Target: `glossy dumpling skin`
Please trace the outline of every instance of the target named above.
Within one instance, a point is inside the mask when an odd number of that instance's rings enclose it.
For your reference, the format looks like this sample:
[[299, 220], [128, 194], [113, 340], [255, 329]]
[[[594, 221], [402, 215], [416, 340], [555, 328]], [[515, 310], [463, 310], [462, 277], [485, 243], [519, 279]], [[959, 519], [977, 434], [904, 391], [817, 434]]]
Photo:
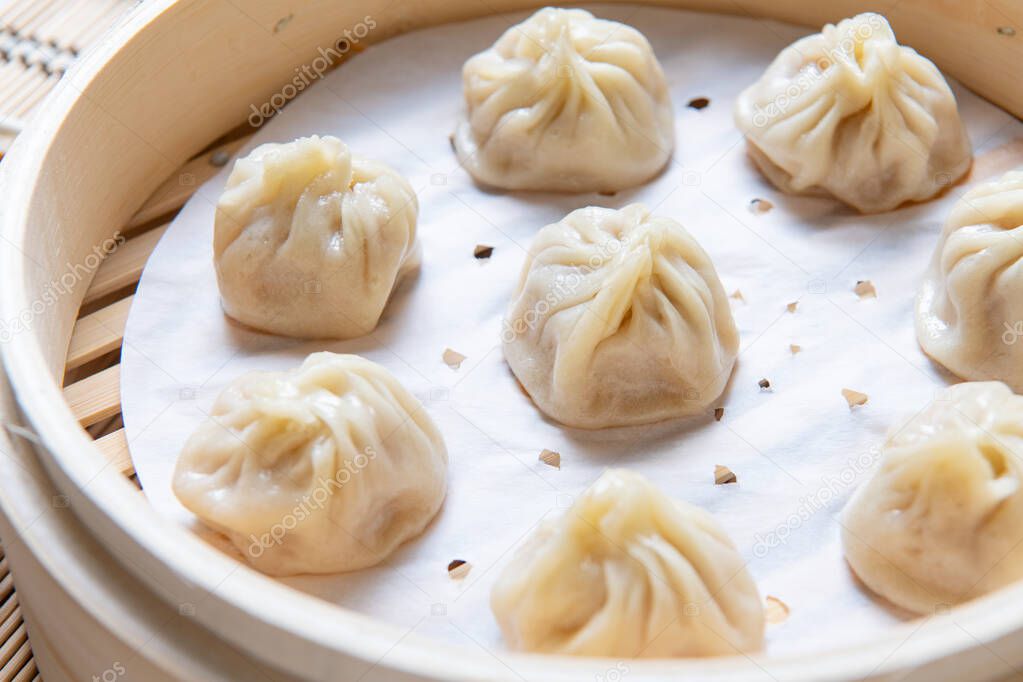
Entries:
[[936, 66], [910, 48], [899, 45], [885, 17], [868, 12], [823, 28], [820, 33], [803, 38], [783, 50], [758, 81], [741, 93], [735, 107], [735, 123], [746, 136], [751, 157], [770, 181], [785, 193], [831, 195], [864, 213], [888, 211], [906, 202], [928, 200], [969, 170], [973, 152], [950, 88]]
[[916, 326], [918, 342], [928, 355], [962, 378], [973, 380], [993, 379], [1005, 382], [1017, 391], [1023, 391], [1023, 172], [1017, 170], [974, 188], [955, 204], [946, 223], [917, 299]]
[[376, 565], [402, 543], [420, 534], [437, 512], [445, 496], [448, 457], [444, 441], [420, 403], [384, 368], [357, 356], [322, 352], [309, 355], [299, 368], [285, 372], [253, 372], [234, 381], [216, 398], [210, 418], [189, 437], [176, 465], [172, 489], [182, 504], [211, 527], [224, 533], [254, 567], [272, 576], [349, 571]]
[[1023, 450], [1023, 399], [1000, 382], [975, 382], [952, 386], [921, 413], [890, 431], [878, 472], [857, 490], [843, 513], [843, 541], [848, 562], [865, 585], [894, 604], [923, 615], [990, 592], [1023, 577], [1023, 497], [1020, 454]]
[[216, 209], [214, 244], [215, 265], [223, 306], [229, 316], [254, 328], [281, 335], [305, 338], [349, 338], [365, 335], [374, 329], [392, 291], [404, 275], [419, 266], [419, 248], [416, 236], [418, 205], [415, 193], [407, 181], [387, 166], [355, 155], [337, 138], [312, 136], [284, 144], [264, 144], [236, 162]]
[[462, 70], [466, 114], [453, 137], [460, 162], [479, 183], [505, 189], [577, 192], [615, 191], [643, 183], [659, 172], [671, 156], [674, 143], [673, 111], [663, 71], [644, 35], [628, 25], [597, 18], [585, 10], [547, 7], [507, 31], [491, 48], [469, 59]]
[[502, 331], [505, 359], [541, 411], [570, 427], [598, 428], [646, 423], [704, 412], [722, 392], [730, 377], [738, 350], [739, 337], [724, 290], [708, 255], [682, 226], [670, 218], [654, 215], [638, 203], [619, 210], [591, 207], [573, 211], [561, 221], [541, 229], [531, 246]]
[[682, 657], [751, 654], [762, 648], [765, 620], [761, 598], [740, 554], [712, 516], [700, 508], [669, 498], [640, 476], [629, 471], [610, 469], [560, 518], [545, 522], [513, 557], [492, 588], [491, 606], [510, 649], [551, 654], [618, 657]]

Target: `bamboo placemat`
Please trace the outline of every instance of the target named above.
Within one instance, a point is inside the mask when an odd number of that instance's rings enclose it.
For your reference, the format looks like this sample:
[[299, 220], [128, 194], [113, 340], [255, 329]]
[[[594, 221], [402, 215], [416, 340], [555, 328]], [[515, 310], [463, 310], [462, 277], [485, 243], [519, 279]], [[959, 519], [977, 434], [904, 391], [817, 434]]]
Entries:
[[84, 49], [93, 43], [135, 4], [135, 0], [0, 0], [0, 155], [5, 152], [32, 112]]
[[[135, 4], [135, 0], [0, 0], [0, 158], [8, 148], [40, 102], [50, 91], [83, 50], [91, 45]], [[27, 682], [40, 680], [6, 558], [0, 548], [0, 682]]]

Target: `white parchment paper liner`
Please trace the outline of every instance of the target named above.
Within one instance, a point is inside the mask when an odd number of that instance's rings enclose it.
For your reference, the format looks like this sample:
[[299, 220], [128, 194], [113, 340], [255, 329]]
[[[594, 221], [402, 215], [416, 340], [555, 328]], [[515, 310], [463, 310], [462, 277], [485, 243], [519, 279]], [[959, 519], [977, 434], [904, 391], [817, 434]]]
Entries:
[[[381, 363], [422, 399], [444, 435], [451, 454], [449, 494], [442, 511], [423, 536], [406, 545], [382, 566], [352, 574], [286, 579], [295, 588], [416, 631], [500, 654], [502, 643], [488, 606], [490, 587], [512, 550], [544, 516], [565, 507], [608, 466], [626, 466], [645, 474], [670, 494], [710, 509], [730, 532], [764, 595], [775, 595], [791, 607], [790, 619], [769, 629], [768, 653], [808, 652], [829, 645], [849, 645], [904, 617], [860, 591], [842, 559], [837, 515], [855, 484], [873, 468], [886, 428], [897, 415], [922, 408], [951, 379], [928, 361], [914, 342], [912, 300], [948, 209], [969, 185], [958, 186], [936, 201], [864, 218], [830, 200], [781, 196], [752, 168], [730, 114], [736, 94], [756, 79], [779, 50], [808, 30], [766, 21], [636, 6], [599, 6], [593, 12], [632, 24], [648, 36], [668, 76], [676, 111], [678, 147], [667, 171], [649, 184], [611, 196], [482, 192], [458, 166], [448, 141], [461, 109], [461, 64], [526, 14], [507, 15], [414, 32], [370, 48], [309, 89], [263, 128], [248, 146], [313, 134], [337, 134], [357, 152], [385, 161], [405, 175], [419, 194], [423, 271], [396, 291], [375, 334], [347, 342], [305, 342], [259, 334], [229, 322], [221, 312], [212, 262], [213, 209], [231, 166], [201, 188], [175, 220], [148, 262], [131, 310], [122, 356], [122, 408], [133, 461], [153, 507], [209, 536], [174, 499], [169, 483], [178, 451], [226, 383], [248, 370], [288, 369], [315, 350], [356, 353]], [[711, 256], [728, 291], [741, 290], [745, 302], [732, 300], [743, 348], [730, 387], [719, 401], [725, 415], [600, 433], [568, 429], [544, 419], [519, 388], [501, 356], [499, 326], [528, 246], [537, 229], [584, 205], [620, 207], [639, 200], [685, 224]], [[1012, 117], [953, 83], [978, 156], [990, 152], [1005, 166], [1004, 144], [1023, 133]], [[846, 386], [869, 394], [868, 405], [851, 411], [840, 392]], [[464, 581], [451, 580], [445, 568], [456, 557], [474, 565]], [[714, 486], [714, 465], [730, 466], [739, 483]], [[860, 279], [873, 280], [878, 298], [861, 300], [852, 290]], [[457, 372], [441, 362], [446, 347], [468, 356]], [[544, 448], [562, 453], [560, 471], [537, 461]], [[756, 216], [747, 206], [753, 198], [767, 198], [776, 208]], [[490, 260], [472, 258], [477, 243], [496, 247]], [[702, 111], [685, 106], [697, 96], [711, 100]]]

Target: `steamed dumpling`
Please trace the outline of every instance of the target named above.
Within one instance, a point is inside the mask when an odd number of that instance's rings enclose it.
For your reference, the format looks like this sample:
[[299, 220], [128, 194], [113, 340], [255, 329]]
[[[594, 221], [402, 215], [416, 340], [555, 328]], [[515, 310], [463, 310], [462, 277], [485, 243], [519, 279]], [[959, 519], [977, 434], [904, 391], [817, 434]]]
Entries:
[[843, 539], [847, 560], [862, 582], [875, 592], [903, 608], [925, 614], [990, 592], [1023, 577], [1023, 491], [1021, 485], [1023, 442], [1023, 399], [1000, 382], [956, 384], [924, 411], [890, 431], [878, 473], [858, 489], [844, 512]]
[[350, 571], [374, 565], [388, 556], [398, 545], [420, 534], [441, 506], [446, 490], [447, 453], [442, 437], [419, 402], [385, 369], [358, 356], [316, 352], [291, 372], [254, 372], [237, 379], [215, 400], [211, 418], [190, 436], [179, 458], [173, 478], [173, 491], [184, 506], [213, 528], [224, 533], [255, 568], [272, 575]]
[[712, 515], [697, 507], [669, 498], [640, 476], [629, 471], [610, 469], [560, 518], [546, 522], [514, 556], [493, 587], [490, 604], [509, 646], [517, 650], [555, 654], [616, 657], [678, 657], [750, 654], [763, 647], [765, 619], [761, 598], [743, 560]]
[[975, 188], [956, 203], [947, 221], [917, 300], [916, 317], [917, 339], [925, 352], [960, 377], [973, 380], [992, 379], [1003, 381], [1017, 391], [1023, 391], [1023, 172], [1017, 170]]
[[418, 205], [415, 193], [406, 180], [385, 165], [352, 155], [346, 145], [336, 138], [312, 136], [286, 144], [264, 144], [237, 161], [217, 206], [214, 242], [216, 272], [224, 309], [230, 316], [255, 328], [281, 335], [310, 338], [347, 338], [365, 335], [374, 329], [391, 293], [401, 278], [419, 264], [419, 249], [416, 236]]
[[704, 412], [722, 392], [729, 379], [738, 350], [738, 335], [726, 295], [709, 257], [681, 225], [669, 218], [652, 215], [646, 207], [635, 203], [620, 210], [592, 207], [577, 210], [537, 233], [525, 263], [502, 333], [506, 359], [522, 385], [542, 411], [566, 425], [593, 428], [638, 424]]
[[927, 200], [964, 174], [971, 165], [972, 152], [952, 91], [935, 65], [910, 48], [899, 45], [885, 17], [868, 12], [826, 27], [784, 49], [757, 82], [740, 94], [735, 107], [735, 122], [747, 138], [750, 155], [770, 181], [785, 193], [829, 194], [865, 213], [888, 211], [906, 202]]
[[645, 182], [661, 170], [670, 158], [674, 143], [673, 111], [664, 75], [647, 39], [636, 29], [617, 22], [596, 18], [586, 10], [544, 8], [522, 23], [507, 30], [493, 47], [467, 60], [462, 73], [467, 118], [459, 125], [454, 140], [460, 163], [482, 184], [508, 189], [579, 192], [619, 190]]

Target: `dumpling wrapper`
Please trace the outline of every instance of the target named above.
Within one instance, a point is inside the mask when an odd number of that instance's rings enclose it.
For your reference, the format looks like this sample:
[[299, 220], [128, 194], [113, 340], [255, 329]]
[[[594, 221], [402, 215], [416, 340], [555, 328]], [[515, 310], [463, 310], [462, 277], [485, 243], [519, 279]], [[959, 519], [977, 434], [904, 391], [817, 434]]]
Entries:
[[214, 260], [223, 306], [229, 316], [251, 327], [276, 334], [302, 338], [348, 338], [366, 335], [375, 328], [390, 295], [402, 278], [419, 266], [420, 248], [416, 237], [418, 202], [414, 191], [405, 179], [385, 165], [355, 155], [337, 138], [312, 136], [284, 144], [263, 144], [236, 162], [217, 207], [214, 230]]
[[916, 306], [916, 330], [919, 344], [928, 355], [962, 378], [972, 380], [996, 380], [1004, 382], [1017, 391], [1023, 391], [1023, 171], [1016, 170], [978, 186], [965, 194], [952, 209], [921, 287]]
[[910, 48], [899, 45], [885, 17], [867, 12], [823, 28], [821, 32], [798, 40], [780, 53], [759, 80], [740, 94], [733, 112], [737, 126], [746, 137], [751, 158], [773, 184], [786, 193], [831, 195], [866, 214], [891, 210], [904, 203], [930, 199], [965, 174], [972, 164], [972, 150], [952, 91], [936, 65]]
[[285, 372], [252, 372], [234, 381], [216, 398], [211, 415], [187, 440], [174, 471], [173, 489], [180, 502], [209, 526], [224, 533], [256, 569], [273, 576], [350, 571], [378, 564], [402, 543], [420, 534], [438, 511], [445, 496], [448, 458], [444, 441], [421, 404], [383, 367], [357, 356], [322, 352], [309, 355], [299, 368]]
[[680, 224], [669, 218], [654, 215], [638, 203], [619, 210], [591, 207], [575, 210], [559, 222], [540, 229], [531, 246], [502, 331], [506, 359], [522, 385], [542, 411], [568, 426], [599, 428], [640, 424], [706, 412], [726, 387], [738, 352], [739, 338], [726, 294], [708, 255]]
[[597, 18], [583, 9], [543, 8], [522, 23], [507, 30], [493, 47], [469, 59], [463, 69], [463, 87], [467, 115], [457, 128], [454, 141], [459, 161], [478, 182], [502, 189], [577, 192], [603, 191], [612, 192], [643, 183], [658, 173], [668, 162], [674, 147], [674, 113], [663, 71], [646, 39], [638, 30], [618, 22]]
[[765, 617], [762, 600], [740, 554], [712, 516], [698, 507], [669, 498], [638, 474], [625, 470], [610, 469], [576, 500], [575, 504], [560, 518], [545, 522], [512, 558], [494, 585], [490, 604], [510, 648], [539, 653], [632, 658], [683, 657], [751, 654], [763, 648]]
[[857, 490], [842, 514], [844, 554], [855, 573], [867, 587], [894, 604], [919, 614], [933, 614], [957, 603], [981, 596], [1023, 578], [1023, 460], [1023, 399], [1000, 382], [978, 382], [953, 385], [921, 413], [890, 430], [878, 472]]

